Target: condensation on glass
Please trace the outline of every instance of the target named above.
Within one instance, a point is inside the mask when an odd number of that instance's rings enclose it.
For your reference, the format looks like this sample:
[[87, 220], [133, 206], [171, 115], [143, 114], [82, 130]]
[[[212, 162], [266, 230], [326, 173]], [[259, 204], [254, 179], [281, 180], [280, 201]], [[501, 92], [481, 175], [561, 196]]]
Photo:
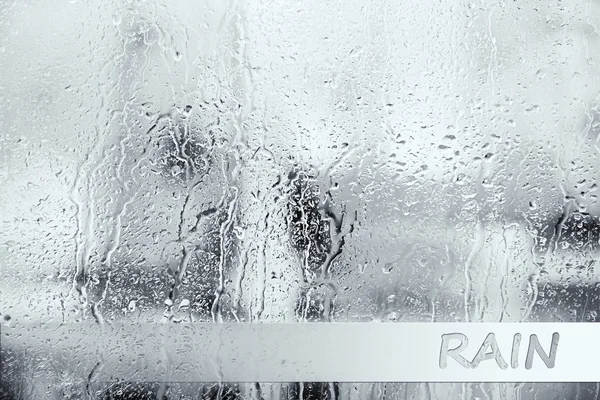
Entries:
[[[344, 1], [149, 1], [0, 1], [0, 266], [0, 311], [4, 325], [49, 321], [109, 323], [113, 321], [158, 322], [443, 322], [598, 321], [599, 304], [600, 207], [598, 182], [600, 167], [599, 50], [600, 3], [596, 0], [432, 2]], [[3, 395], [7, 398], [154, 398], [157, 394], [169, 398], [425, 398], [597, 398], [596, 384], [361, 384], [307, 383], [238, 385], [118, 384], [91, 392], [89, 382], [74, 381], [69, 370], [33, 369], [23, 351], [3, 348]]]

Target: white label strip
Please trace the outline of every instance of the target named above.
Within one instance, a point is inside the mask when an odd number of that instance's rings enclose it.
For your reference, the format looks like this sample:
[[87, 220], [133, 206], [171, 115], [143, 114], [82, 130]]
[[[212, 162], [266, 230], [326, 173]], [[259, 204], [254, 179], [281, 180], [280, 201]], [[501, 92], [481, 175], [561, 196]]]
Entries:
[[101, 328], [96, 325], [77, 325], [3, 326], [1, 346], [15, 350], [23, 349], [46, 363], [53, 362], [58, 369], [77, 369], [87, 377], [93, 368], [96, 380], [195, 382], [292, 382], [297, 381], [356, 382], [600, 382], [600, 324], [560, 323], [313, 323], [309, 324], [115, 324]]

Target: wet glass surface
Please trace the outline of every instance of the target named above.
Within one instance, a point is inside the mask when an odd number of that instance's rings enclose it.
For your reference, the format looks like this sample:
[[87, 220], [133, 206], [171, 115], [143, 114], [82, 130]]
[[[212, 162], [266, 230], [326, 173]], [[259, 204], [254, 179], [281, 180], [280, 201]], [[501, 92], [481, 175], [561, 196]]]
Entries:
[[[598, 179], [600, 175], [599, 49], [600, 2], [594, 0], [558, 1], [420, 2], [356, 1], [344, 2], [186, 1], [0, 1], [0, 313], [5, 325], [51, 322], [109, 324], [113, 321], [170, 323], [183, 322], [597, 322], [600, 305], [600, 211]], [[597, 384], [351, 384], [343, 383], [237, 384], [103, 384], [74, 381], [68, 370], [31, 369], [29, 361], [45, 355], [3, 347], [1, 394], [8, 399], [53, 398], [143, 399], [148, 398], [278, 398], [282, 399], [387, 398], [597, 399]]]

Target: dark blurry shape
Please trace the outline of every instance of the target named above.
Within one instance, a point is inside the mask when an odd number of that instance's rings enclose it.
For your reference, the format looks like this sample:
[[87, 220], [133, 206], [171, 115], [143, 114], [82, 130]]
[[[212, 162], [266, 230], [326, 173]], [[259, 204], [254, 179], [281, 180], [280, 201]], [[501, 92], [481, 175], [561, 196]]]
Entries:
[[182, 183], [190, 180], [208, 171], [209, 165], [208, 151], [205, 144], [201, 142], [199, 132], [184, 123], [165, 127], [168, 134], [162, 137], [156, 144], [160, 154], [158, 160], [162, 173], [169, 181]]
[[24, 385], [25, 380], [23, 376], [23, 369], [24, 356], [11, 349], [0, 345], [0, 400], [16, 400], [21, 398], [25, 388]]
[[332, 248], [332, 244], [330, 232], [330, 224], [325, 215], [325, 203], [321, 190], [312, 174], [305, 171], [294, 170], [288, 174], [291, 191], [288, 206], [288, 226], [291, 244], [301, 258], [305, 273], [309, 271], [315, 272], [323, 266]]
[[[157, 171], [169, 182], [173, 184], [181, 184], [200, 178], [209, 171], [211, 160], [211, 152], [215, 143], [213, 130], [207, 128], [200, 114], [195, 114], [193, 106], [187, 105], [180, 110], [176, 110], [170, 113], [159, 116], [156, 124], [151, 130], [156, 135], [155, 148], [154, 162], [158, 167]], [[198, 107], [201, 111], [205, 111], [203, 107]]]
[[210, 386], [204, 386], [201, 391], [201, 395], [197, 398], [204, 400], [242, 400], [243, 396], [240, 391], [238, 385], [234, 384], [222, 384], [216, 383]]
[[315, 382], [309, 382], [307, 383], [295, 383], [289, 384], [283, 394], [282, 392], [281, 400], [337, 400], [339, 397], [339, 383]]
[[559, 249], [570, 247], [576, 250], [595, 250], [600, 249], [600, 217], [582, 212], [571, 212], [565, 211], [558, 220], [555, 226], [555, 236], [557, 243]]
[[167, 400], [166, 396], [161, 395], [161, 388], [159, 384], [155, 383], [122, 383], [112, 386], [107, 390], [104, 396], [104, 400]]

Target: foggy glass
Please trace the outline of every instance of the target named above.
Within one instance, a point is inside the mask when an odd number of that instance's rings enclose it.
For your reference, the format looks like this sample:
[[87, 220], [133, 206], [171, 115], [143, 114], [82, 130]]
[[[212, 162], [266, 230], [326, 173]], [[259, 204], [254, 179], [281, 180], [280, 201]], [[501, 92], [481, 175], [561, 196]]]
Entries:
[[[600, 207], [598, 182], [600, 167], [599, 1], [458, 2], [314, 1], [288, 2], [191, 0], [171, 2], [133, 0], [113, 1], [0, 1], [0, 311], [4, 325], [43, 322], [241, 322], [597, 322], [599, 308]], [[308, 383], [237, 385], [123, 384], [100, 388], [90, 398], [260, 398], [302, 399], [423, 398], [597, 398], [596, 384], [366, 384]], [[88, 382], [72, 381], [68, 371], [30, 371], [25, 354], [4, 347], [2, 395], [12, 398], [83, 398]]]

